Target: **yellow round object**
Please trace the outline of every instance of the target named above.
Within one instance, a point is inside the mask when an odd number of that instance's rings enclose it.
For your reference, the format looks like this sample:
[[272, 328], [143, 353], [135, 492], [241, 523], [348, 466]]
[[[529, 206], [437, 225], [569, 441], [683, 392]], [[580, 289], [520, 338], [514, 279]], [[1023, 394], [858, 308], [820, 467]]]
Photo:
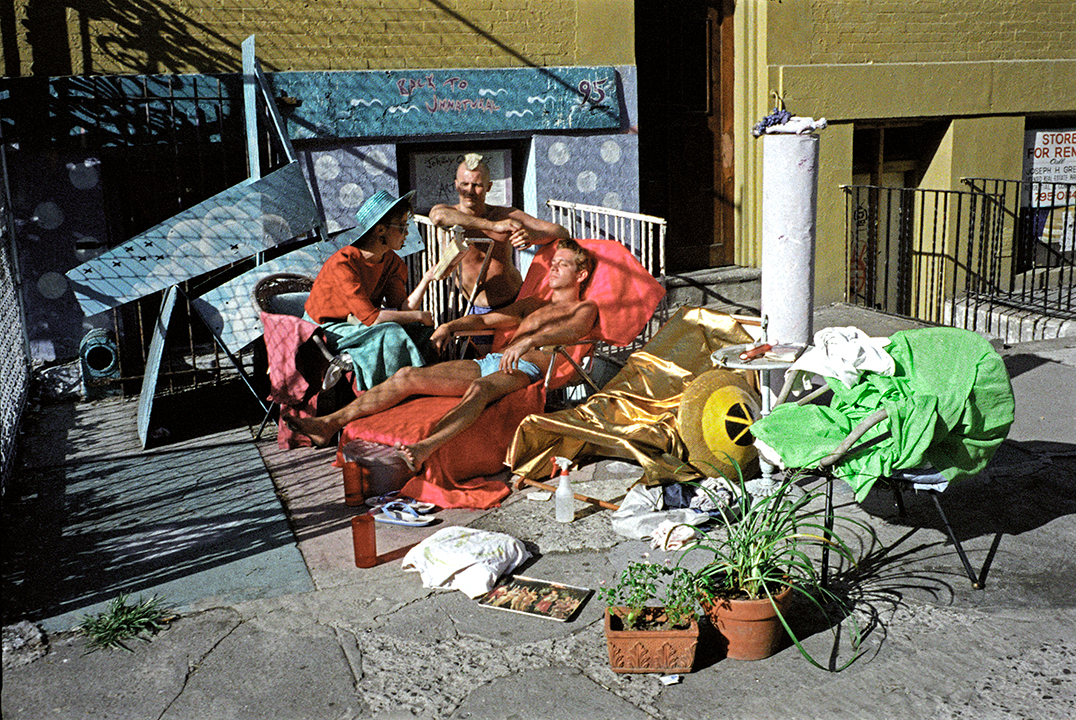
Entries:
[[754, 447], [750, 426], [759, 416], [761, 403], [759, 396], [741, 375], [726, 369], [715, 369], [702, 374], [685, 388], [678, 413], [678, 422], [681, 436], [688, 450], [688, 461], [700, 471], [716, 474], [720, 473], [734, 481], [739, 477], [732, 461], [739, 465], [740, 471], [748, 475], [753, 462], [757, 459], [757, 451]]

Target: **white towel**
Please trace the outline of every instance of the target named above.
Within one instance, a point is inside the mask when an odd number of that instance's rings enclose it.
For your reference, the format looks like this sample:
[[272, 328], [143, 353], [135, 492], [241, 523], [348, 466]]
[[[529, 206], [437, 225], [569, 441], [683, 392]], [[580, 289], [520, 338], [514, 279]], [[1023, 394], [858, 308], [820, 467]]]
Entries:
[[460, 590], [472, 599], [489, 591], [501, 576], [511, 571], [532, 556], [521, 541], [509, 535], [465, 527], [451, 526], [440, 530], [411, 548], [403, 559], [402, 569], [420, 572], [424, 588]]
[[895, 373], [895, 364], [892, 358], [884, 349], [888, 344], [889, 337], [872, 338], [858, 328], [849, 326], [841, 328], [835, 327], [821, 329], [815, 333], [813, 347], [806, 351], [791, 367], [791, 371], [803, 371], [837, 379], [850, 388], [859, 381], [860, 373], [868, 371], [890, 376]]

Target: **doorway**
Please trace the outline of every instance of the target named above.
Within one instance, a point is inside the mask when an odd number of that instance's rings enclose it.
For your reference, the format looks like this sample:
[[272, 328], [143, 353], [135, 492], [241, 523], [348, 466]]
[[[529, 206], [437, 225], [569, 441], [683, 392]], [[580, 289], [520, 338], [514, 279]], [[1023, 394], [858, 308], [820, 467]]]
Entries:
[[640, 156], [640, 211], [668, 219], [668, 265], [671, 272], [684, 272], [731, 264], [734, 260], [734, 187], [732, 102], [733, 68], [732, 0], [690, 0], [678, 2], [636, 2], [636, 58], [638, 73]]

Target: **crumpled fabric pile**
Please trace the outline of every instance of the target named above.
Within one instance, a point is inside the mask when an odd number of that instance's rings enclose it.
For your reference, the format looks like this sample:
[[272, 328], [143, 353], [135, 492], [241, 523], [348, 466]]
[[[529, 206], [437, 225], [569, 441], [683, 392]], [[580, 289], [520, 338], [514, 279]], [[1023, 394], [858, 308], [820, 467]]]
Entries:
[[623, 536], [635, 539], [650, 538], [652, 547], [668, 550], [679, 550], [699, 534], [693, 528], [710, 522], [720, 514], [728, 515], [735, 511], [740, 494], [739, 489], [726, 479], [709, 477], [703, 480], [697, 486], [679, 483], [663, 486], [650, 486], [636, 485], [631, 488], [620, 505], [620, 509], [611, 514], [612, 530]]

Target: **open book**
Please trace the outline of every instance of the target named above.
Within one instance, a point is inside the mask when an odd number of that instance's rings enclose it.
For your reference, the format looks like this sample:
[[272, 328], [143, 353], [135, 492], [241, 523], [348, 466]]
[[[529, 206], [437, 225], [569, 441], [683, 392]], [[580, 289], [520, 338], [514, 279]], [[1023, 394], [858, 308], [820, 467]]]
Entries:
[[459, 257], [469, 249], [463, 238], [453, 237], [449, 239], [440, 259], [433, 270], [434, 280], [441, 280], [450, 272]]
[[571, 618], [591, 593], [591, 589], [567, 585], [550, 581], [516, 575], [509, 576], [485, 594], [478, 598], [478, 604], [487, 606], [551, 619], [563, 622]]

